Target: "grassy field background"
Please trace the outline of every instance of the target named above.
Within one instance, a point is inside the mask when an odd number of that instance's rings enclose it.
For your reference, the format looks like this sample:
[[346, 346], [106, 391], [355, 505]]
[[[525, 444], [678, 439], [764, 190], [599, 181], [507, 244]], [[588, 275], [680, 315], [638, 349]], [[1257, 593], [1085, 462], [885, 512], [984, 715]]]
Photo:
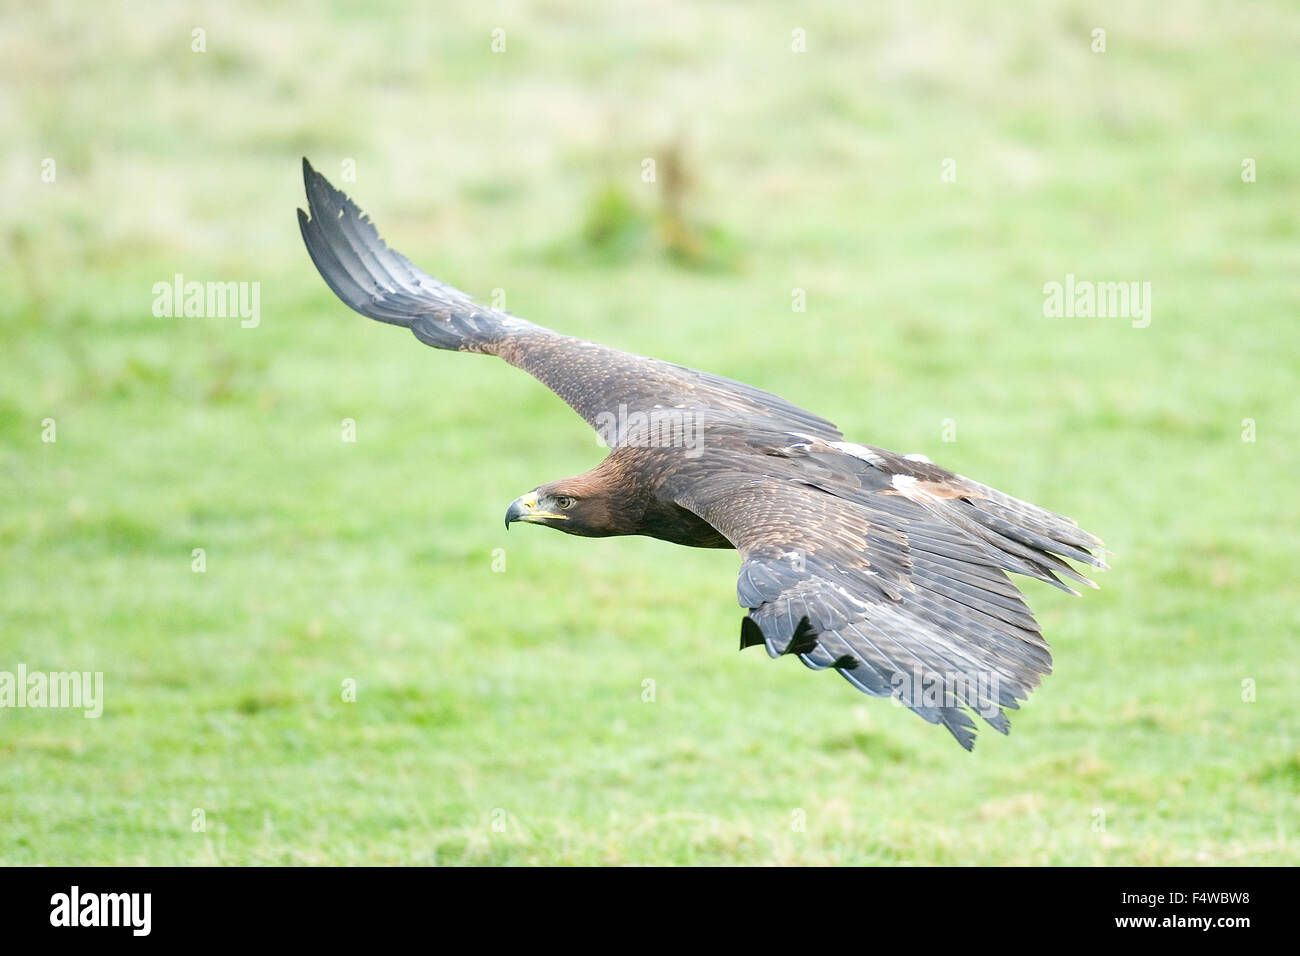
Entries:
[[[1290, 864], [1298, 858], [1300, 469], [1299, 14], [1289, 2], [931, 4], [654, 4], [618, 11], [556, 0], [375, 10], [372, 4], [7, 4], [0, 44], [0, 355], [0, 669], [103, 671], [105, 712], [0, 709], [0, 862], [11, 864], [653, 863]], [[635, 539], [587, 541], [501, 522], [508, 502], [540, 482], [588, 469], [602, 454], [589, 430], [537, 382], [495, 360], [436, 351], [345, 310], [316, 275], [297, 234], [303, 155], [359, 201], [394, 245], [438, 277], [545, 326], [753, 382], [830, 417], [851, 439], [929, 455], [941, 464], [1074, 517], [1113, 548], [1112, 570], [1082, 600], [1024, 581], [1057, 663], [1004, 738], [986, 730], [968, 755], [939, 728], [794, 663], [737, 651], [736, 556]], [[1152, 320], [1044, 318], [1042, 288], [1065, 277], [1152, 283]], [[153, 283], [186, 280], [260, 282], [261, 322], [153, 316]]]

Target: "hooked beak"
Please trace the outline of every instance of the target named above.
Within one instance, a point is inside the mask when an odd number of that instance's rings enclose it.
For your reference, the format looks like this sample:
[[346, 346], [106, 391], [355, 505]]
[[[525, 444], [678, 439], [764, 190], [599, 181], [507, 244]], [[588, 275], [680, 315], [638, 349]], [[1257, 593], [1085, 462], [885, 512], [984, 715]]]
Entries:
[[538, 495], [534, 492], [530, 492], [513, 501], [505, 514], [505, 525], [507, 529], [512, 522], [519, 521], [530, 523], [542, 523], [548, 520], [566, 520], [567, 516], [553, 512], [538, 509]]

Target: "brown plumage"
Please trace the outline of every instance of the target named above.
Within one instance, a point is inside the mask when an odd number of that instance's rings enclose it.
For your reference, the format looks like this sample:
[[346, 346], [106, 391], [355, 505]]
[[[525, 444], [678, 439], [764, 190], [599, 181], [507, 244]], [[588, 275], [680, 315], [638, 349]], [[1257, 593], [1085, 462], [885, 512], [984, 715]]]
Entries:
[[579, 536], [645, 535], [692, 547], [736, 548], [742, 556], [737, 597], [750, 614], [742, 619], [741, 647], [762, 643], [770, 655], [796, 654], [811, 669], [833, 668], [868, 695], [895, 697], [930, 723], [942, 723], [967, 750], [974, 742], [973, 712], [1004, 734], [1010, 729], [1003, 708], [1015, 708], [1050, 670], [1051, 656], [1031, 613], [1005, 571], [1028, 575], [1075, 593], [1061, 578], [1094, 586], [1065, 559], [1103, 569], [1101, 542], [1067, 519], [940, 468], [925, 459], [846, 442], [832, 423], [767, 392], [729, 379], [569, 337], [483, 305], [428, 275], [383, 243], [367, 216], [303, 160], [310, 214], [298, 210], [303, 239], [322, 277], [345, 303], [363, 315], [407, 328], [431, 347], [496, 355], [544, 383], [598, 431], [612, 451], [600, 465], [584, 474], [542, 485], [511, 503], [505, 521], [545, 524]]

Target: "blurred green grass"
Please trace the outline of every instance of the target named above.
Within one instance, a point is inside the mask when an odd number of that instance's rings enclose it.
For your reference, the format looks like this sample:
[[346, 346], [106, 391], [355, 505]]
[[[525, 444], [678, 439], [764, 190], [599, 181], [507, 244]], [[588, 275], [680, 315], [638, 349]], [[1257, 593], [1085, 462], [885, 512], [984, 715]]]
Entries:
[[[0, 709], [0, 863], [1294, 863], [1297, 810], [1297, 469], [1297, 245], [1300, 16], [1291, 5], [1022, 3], [1003, 10], [924, 2], [850, 11], [840, 5], [684, 4], [605, 13], [573, 2], [483, 5], [436, 14], [335, 2], [326, 18], [298, 5], [14, 7], [0, 41], [4, 261], [0, 265], [0, 669], [103, 670], [105, 714]], [[984, 733], [973, 757], [911, 714], [859, 696], [844, 682], [736, 649], [735, 557], [636, 539], [589, 541], [500, 525], [508, 501], [540, 482], [591, 467], [601, 452], [585, 426], [537, 383], [494, 360], [437, 352], [344, 310], [311, 268], [294, 223], [303, 154], [338, 183], [345, 158], [357, 163], [352, 193], [394, 245], [441, 278], [559, 330], [743, 379], [826, 414], [854, 439], [912, 452], [1074, 517], [1116, 551], [1101, 591], [1078, 601], [1027, 581], [1024, 587], [1054, 648], [1057, 670], [1014, 718], [1010, 738]], [[645, 217], [663, 205], [640, 165], [679, 141], [690, 175], [688, 218], [729, 236], [728, 268], [690, 269], [651, 246], [614, 257], [570, 255], [610, 183]], [[1042, 288], [1065, 276], [1153, 283], [1154, 321], [1043, 319]], [[187, 279], [261, 282], [261, 323], [152, 317], [152, 284]], [[1258, 183], [1241, 183], [1242, 158], [1258, 161]], [[1088, 50], [1096, 26], [1108, 30], [1105, 54]], [[807, 30], [808, 52], [790, 52], [793, 28]], [[207, 573], [191, 572], [191, 549], [206, 549]], [[341, 419], [357, 421], [356, 444], [340, 441]], [[193, 28], [206, 29], [207, 53], [190, 52]], [[791, 313], [793, 288], [807, 290], [807, 313]], [[41, 442], [42, 419], [57, 420], [58, 442]], [[940, 182], [943, 158], [957, 160], [957, 182]], [[506, 29], [507, 52], [489, 52], [495, 27]], [[57, 182], [40, 182], [45, 157], [57, 160]]]

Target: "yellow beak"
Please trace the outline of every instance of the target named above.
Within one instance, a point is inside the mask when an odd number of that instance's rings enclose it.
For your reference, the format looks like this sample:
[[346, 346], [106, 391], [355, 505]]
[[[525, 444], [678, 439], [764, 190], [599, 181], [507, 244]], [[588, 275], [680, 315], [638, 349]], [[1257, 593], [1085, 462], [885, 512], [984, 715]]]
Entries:
[[550, 520], [567, 520], [567, 516], [550, 511], [538, 510], [538, 497], [535, 492], [530, 492], [513, 501], [506, 513], [505, 524], [507, 529], [512, 522], [519, 521], [533, 523], [538, 523]]

